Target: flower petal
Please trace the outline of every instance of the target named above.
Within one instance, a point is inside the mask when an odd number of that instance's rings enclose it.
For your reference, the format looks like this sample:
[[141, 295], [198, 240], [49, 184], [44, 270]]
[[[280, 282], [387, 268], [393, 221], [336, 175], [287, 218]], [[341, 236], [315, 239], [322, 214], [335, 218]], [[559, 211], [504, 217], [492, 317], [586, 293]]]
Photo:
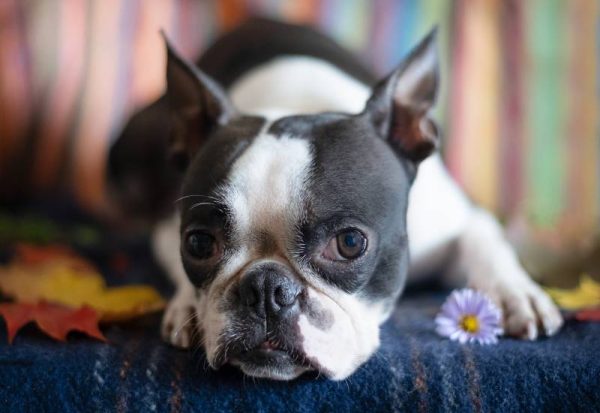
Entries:
[[[435, 317], [436, 331], [443, 336], [448, 337], [452, 340], [456, 340], [463, 344], [475, 342], [482, 344], [492, 344], [497, 342], [497, 336], [503, 333], [501, 326], [502, 313], [488, 297], [481, 293], [471, 289], [462, 289], [453, 291], [442, 306], [440, 313]], [[463, 330], [461, 324], [461, 320], [467, 315], [475, 317], [477, 321], [477, 331], [473, 333]]]

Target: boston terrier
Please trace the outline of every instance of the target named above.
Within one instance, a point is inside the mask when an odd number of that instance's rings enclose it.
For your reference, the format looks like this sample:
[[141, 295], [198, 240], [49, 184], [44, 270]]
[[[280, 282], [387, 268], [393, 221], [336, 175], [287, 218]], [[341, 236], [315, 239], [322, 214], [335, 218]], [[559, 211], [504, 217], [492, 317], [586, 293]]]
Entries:
[[442, 271], [487, 294], [502, 308], [506, 335], [531, 340], [558, 332], [563, 319], [552, 301], [524, 270], [494, 216], [471, 203], [448, 174], [437, 151], [440, 133], [431, 115], [439, 86], [438, 61], [435, 30], [422, 40], [388, 76], [378, 81], [351, 54], [326, 37], [310, 29], [257, 18], [215, 41], [195, 65], [181, 57], [167, 41], [166, 94], [131, 119], [111, 151], [109, 170], [114, 197], [135, 220], [143, 217], [154, 223], [153, 246], [157, 258], [177, 287], [164, 315], [161, 334], [167, 342], [185, 349], [194, 343], [203, 346], [209, 365], [216, 369], [229, 362], [251, 376], [289, 381], [311, 369], [335, 381], [348, 377], [378, 350], [380, 325], [390, 316], [408, 278]]

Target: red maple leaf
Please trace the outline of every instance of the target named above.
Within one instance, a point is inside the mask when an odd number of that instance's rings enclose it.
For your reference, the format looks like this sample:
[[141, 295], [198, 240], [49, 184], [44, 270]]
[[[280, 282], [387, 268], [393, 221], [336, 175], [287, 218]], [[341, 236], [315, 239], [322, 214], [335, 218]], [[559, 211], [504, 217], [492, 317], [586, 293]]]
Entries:
[[61, 260], [68, 263], [70, 267], [77, 269], [88, 270], [94, 270], [93, 264], [80, 256], [72, 249], [66, 246], [57, 244], [53, 245], [40, 246], [22, 243], [15, 246], [15, 261], [23, 264], [32, 265], [38, 265]]
[[20, 243], [15, 246], [15, 250], [18, 260], [24, 263], [35, 264], [42, 263], [60, 257], [72, 257], [76, 255], [70, 248], [60, 245], [52, 245], [42, 246]]
[[579, 321], [600, 321], [600, 307], [596, 308], [593, 308], [581, 310], [575, 313], [575, 318]]
[[35, 322], [41, 330], [54, 339], [61, 341], [65, 341], [68, 333], [72, 331], [78, 331], [102, 341], [107, 340], [98, 328], [99, 316], [95, 310], [89, 307], [85, 306], [78, 309], [74, 309], [58, 305], [45, 302], [41, 302], [36, 304], [20, 303], [0, 303], [0, 315], [2, 315], [6, 323], [9, 343], [11, 343], [17, 333], [22, 327], [30, 322]]

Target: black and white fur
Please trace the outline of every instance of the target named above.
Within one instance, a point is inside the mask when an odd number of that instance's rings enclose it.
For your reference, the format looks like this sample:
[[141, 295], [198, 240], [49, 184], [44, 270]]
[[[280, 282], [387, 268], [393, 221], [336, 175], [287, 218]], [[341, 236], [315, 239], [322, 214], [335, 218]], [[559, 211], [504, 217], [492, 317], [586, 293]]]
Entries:
[[[377, 83], [347, 52], [313, 30], [256, 19], [218, 41], [194, 67], [168, 48], [167, 95], [132, 119], [113, 151], [111, 166], [116, 187], [129, 206], [139, 205], [126, 197], [138, 194], [142, 206], [152, 199], [157, 212], [177, 199], [175, 212], [155, 225], [153, 240], [155, 254], [177, 287], [163, 318], [162, 333], [167, 342], [188, 348], [197, 332], [212, 368], [230, 362], [249, 375], [287, 380], [314, 369], [337, 381], [348, 377], [379, 348], [379, 326], [387, 319], [407, 279], [444, 268], [448, 273], [466, 278], [467, 285], [487, 293], [503, 308], [505, 333], [534, 341], [540, 328], [550, 336], [562, 326], [561, 315], [541, 288], [524, 271], [494, 216], [470, 203], [445, 170], [439, 154], [432, 154], [438, 142], [437, 129], [429, 114], [438, 89], [438, 60], [434, 32], [424, 39], [388, 77]], [[355, 228], [368, 239], [362, 256], [351, 260], [329, 260], [323, 253], [343, 228]], [[264, 301], [246, 300], [248, 288], [261, 296], [273, 283], [279, 290], [294, 291], [289, 309], [279, 314]], [[199, 260], [190, 255], [186, 245], [188, 235], [197, 230], [209, 232], [215, 239], [214, 256]], [[180, 183], [172, 171], [159, 172], [168, 166], [157, 159], [168, 150], [183, 164]], [[249, 288], [246, 281], [250, 276], [259, 281]], [[171, 144], [167, 144], [168, 126], [172, 127]], [[136, 166], [136, 161], [145, 161], [145, 167]], [[146, 155], [154, 147], [159, 154]], [[148, 147], [139, 147], [144, 138]]]

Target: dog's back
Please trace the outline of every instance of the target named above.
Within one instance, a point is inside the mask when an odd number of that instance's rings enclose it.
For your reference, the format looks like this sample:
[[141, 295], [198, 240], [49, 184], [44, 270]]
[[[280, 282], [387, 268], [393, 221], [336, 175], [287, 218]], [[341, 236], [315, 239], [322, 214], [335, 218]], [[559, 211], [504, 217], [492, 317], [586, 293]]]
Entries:
[[[311, 101], [296, 110], [313, 108], [305, 111], [349, 109], [335, 107], [336, 103], [344, 102], [352, 108], [356, 107], [358, 101], [343, 95], [348, 88], [340, 87], [331, 92], [331, 83], [325, 87], [312, 81], [320, 77], [324, 83], [335, 77], [334, 70], [345, 75], [341, 86], [351, 83], [371, 85], [375, 82], [375, 77], [356, 57], [329, 38], [308, 27], [291, 25], [262, 18], [254, 18], [216, 40], [197, 61], [197, 66], [230, 92], [239, 80], [266, 63], [284, 58], [291, 64], [273, 66], [271, 71], [249, 80], [232, 98], [235, 105], [247, 113], [253, 113], [268, 106], [270, 101], [276, 101], [279, 109], [285, 105], [285, 93], [292, 105], [299, 105], [298, 95], [288, 98], [304, 86], [299, 78], [288, 75], [290, 70], [301, 74], [304, 81], [311, 80], [313, 91], [320, 91], [325, 103], [316, 106], [315, 97], [307, 94], [304, 99]], [[110, 193], [121, 214], [127, 217], [127, 222], [153, 223], [169, 214], [179, 190], [180, 178], [176, 160], [169, 153], [170, 118], [166, 97], [162, 97], [140, 111], [132, 117], [111, 149], [108, 168]], [[272, 81], [278, 74], [285, 73], [285, 79]], [[330, 66], [329, 71], [325, 65], [314, 62], [325, 62]], [[270, 90], [263, 89], [267, 85], [271, 86]], [[260, 82], [268, 77], [269, 82]]]

